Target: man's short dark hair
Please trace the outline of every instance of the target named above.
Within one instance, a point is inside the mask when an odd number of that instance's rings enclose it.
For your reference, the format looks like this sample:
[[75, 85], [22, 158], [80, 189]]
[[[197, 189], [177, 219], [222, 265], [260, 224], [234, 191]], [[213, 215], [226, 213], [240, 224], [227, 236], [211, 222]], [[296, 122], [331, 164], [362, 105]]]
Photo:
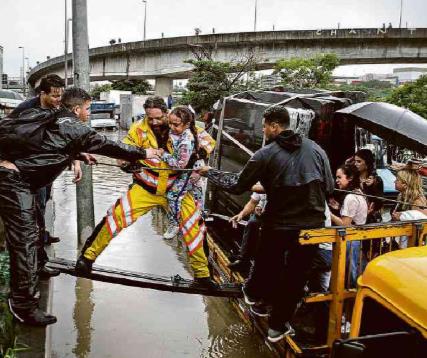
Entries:
[[159, 96], [151, 96], [147, 98], [143, 106], [145, 110], [153, 108], [157, 108], [163, 110], [161, 111], [166, 113], [168, 109], [166, 104], [163, 98]]
[[278, 123], [281, 127], [286, 128], [290, 127], [290, 119], [288, 110], [284, 106], [280, 105], [275, 105], [277, 106], [268, 107], [264, 113], [265, 122], [270, 123], [274, 122]]
[[70, 87], [65, 90], [62, 96], [61, 102], [63, 106], [65, 106], [68, 110], [72, 110], [74, 107], [78, 106], [82, 106], [85, 102], [90, 101], [91, 101], [91, 96], [84, 90], [80, 88], [74, 87]]
[[59, 76], [54, 74], [51, 74], [46, 76], [41, 79], [40, 84], [38, 88], [39, 92], [43, 91], [47, 94], [50, 93], [52, 87], [57, 88], [63, 88], [65, 85], [64, 80], [60, 77]]

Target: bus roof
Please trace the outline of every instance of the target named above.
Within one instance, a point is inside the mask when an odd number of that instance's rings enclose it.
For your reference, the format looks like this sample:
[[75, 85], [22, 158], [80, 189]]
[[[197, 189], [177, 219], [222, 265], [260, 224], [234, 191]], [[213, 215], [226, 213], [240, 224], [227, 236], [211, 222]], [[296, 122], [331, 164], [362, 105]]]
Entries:
[[358, 281], [359, 286], [368, 288], [374, 291], [404, 315], [424, 330], [423, 334], [427, 334], [427, 247], [415, 247], [388, 253], [380, 256], [369, 263], [365, 271]]

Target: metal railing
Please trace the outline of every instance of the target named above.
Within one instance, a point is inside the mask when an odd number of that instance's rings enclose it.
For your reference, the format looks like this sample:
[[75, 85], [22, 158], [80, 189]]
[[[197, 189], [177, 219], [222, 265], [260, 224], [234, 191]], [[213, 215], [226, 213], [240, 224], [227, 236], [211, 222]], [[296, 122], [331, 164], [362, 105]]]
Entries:
[[345, 328], [351, 321], [351, 304], [346, 306], [347, 301], [351, 303], [356, 294], [356, 287], [352, 287], [350, 275], [354, 257], [351, 251], [355, 248], [350, 244], [358, 241], [360, 250], [359, 261], [356, 266], [358, 276], [362, 273], [366, 263], [378, 256], [391, 251], [402, 249], [406, 247], [425, 246], [427, 233], [427, 219], [418, 221], [385, 223], [346, 227], [335, 227], [301, 231], [299, 240], [301, 245], [310, 245], [324, 243], [329, 243], [333, 244], [330, 288], [329, 292], [315, 293], [306, 298], [306, 302], [320, 302], [325, 301], [330, 302], [327, 344], [329, 348], [336, 339], [342, 338]]
[[[332, 243], [332, 252], [331, 275], [329, 290], [325, 292], [311, 292], [304, 300], [306, 304], [324, 302], [329, 304], [329, 318], [324, 330], [327, 330], [327, 344], [310, 348], [314, 350], [330, 348], [336, 339], [343, 338], [348, 332], [349, 325], [351, 321], [351, 313], [354, 300], [357, 291], [352, 282], [349, 268], [352, 267], [354, 254], [350, 251], [356, 248], [351, 244], [359, 242], [360, 252], [357, 265], [357, 276], [361, 275], [367, 263], [374, 258], [385, 253], [403, 248], [403, 247], [426, 246], [427, 230], [427, 220], [385, 223], [346, 227], [334, 227], [306, 230], [301, 230], [299, 240], [301, 245], [317, 245], [323, 243]], [[210, 250], [210, 261], [215, 262], [214, 269], [219, 275], [219, 280], [223, 282], [243, 282], [243, 278], [239, 273], [233, 272], [228, 268], [229, 260], [227, 256], [221, 248], [212, 238], [208, 236], [208, 242]], [[276, 347], [281, 353], [289, 349], [296, 355], [304, 351], [292, 337], [286, 337], [286, 344], [288, 348]], [[236, 302], [235, 306], [241, 313], [245, 320], [252, 323], [261, 331], [265, 331], [265, 322], [260, 323], [249, 319], [247, 312], [241, 302]]]

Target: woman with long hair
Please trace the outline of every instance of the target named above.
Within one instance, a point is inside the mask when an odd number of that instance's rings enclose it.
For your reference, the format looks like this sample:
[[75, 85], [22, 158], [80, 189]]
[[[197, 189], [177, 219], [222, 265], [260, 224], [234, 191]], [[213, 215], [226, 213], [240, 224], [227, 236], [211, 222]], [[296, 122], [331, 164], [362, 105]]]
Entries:
[[[358, 169], [360, 180], [360, 187], [364, 194], [382, 197], [384, 194], [384, 185], [382, 180], [375, 170], [375, 159], [373, 153], [368, 149], [359, 149], [354, 156], [354, 166]], [[382, 211], [383, 204], [382, 200], [367, 197], [368, 207], [368, 212], [367, 223], [377, 223], [382, 221], [381, 211]]]
[[[397, 200], [402, 202], [402, 203], [397, 204], [391, 214], [393, 221], [403, 221], [427, 218], [427, 201], [423, 190], [421, 177], [419, 174], [417, 169], [408, 167], [399, 170], [396, 175], [395, 187], [399, 192]], [[408, 236], [402, 236], [395, 239], [399, 244], [399, 248], [406, 248], [408, 244]]]
[[[348, 191], [343, 200], [342, 204], [339, 209], [339, 215], [331, 214], [331, 219], [333, 224], [340, 226], [362, 225], [366, 223], [368, 212], [368, 204], [360, 188], [360, 183], [359, 172], [355, 166], [347, 164], [344, 164], [337, 169], [336, 174], [336, 184], [339, 189]], [[360, 248], [360, 241], [352, 241], [347, 244], [347, 258], [349, 281], [349, 287], [355, 287], [358, 274], [362, 271], [364, 264]], [[338, 210], [338, 207], [333, 208]]]
[[398, 171], [396, 175], [395, 187], [399, 192], [397, 200], [403, 203], [398, 203], [392, 213], [392, 220], [397, 221], [401, 220], [405, 211], [417, 211], [427, 216], [427, 201], [422, 184], [422, 179], [417, 169], [410, 168], [406, 168]]

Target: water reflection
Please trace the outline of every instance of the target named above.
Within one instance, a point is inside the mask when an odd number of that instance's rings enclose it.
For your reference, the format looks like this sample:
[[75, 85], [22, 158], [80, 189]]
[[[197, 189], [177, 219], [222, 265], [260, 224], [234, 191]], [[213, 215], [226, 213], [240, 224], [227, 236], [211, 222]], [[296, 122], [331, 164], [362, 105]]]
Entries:
[[73, 314], [73, 318], [77, 334], [75, 345], [72, 352], [79, 358], [88, 357], [91, 350], [91, 335], [92, 331], [91, 324], [92, 316], [95, 306], [92, 300], [91, 296], [93, 289], [93, 281], [80, 278], [76, 279], [75, 292], [75, 301]]
[[[62, 275], [54, 279], [53, 312], [58, 318], [58, 323], [52, 326], [52, 357], [101, 358], [179, 357], [221, 357], [226, 358], [249, 357], [268, 357], [272, 356], [260, 338], [252, 333], [251, 328], [243, 323], [226, 299], [165, 292], [103, 283]], [[98, 259], [97, 264], [130, 270], [170, 276], [177, 274], [186, 278], [191, 278], [185, 249], [179, 240], [164, 241], [161, 236], [166, 228], [167, 221], [161, 208], [156, 208], [120, 233]], [[56, 215], [55, 231], [62, 239], [55, 247], [57, 257], [73, 259], [78, 255], [76, 224], [75, 186], [71, 183], [72, 173], [66, 172], [55, 182], [54, 189]], [[112, 204], [127, 190], [132, 178], [117, 168], [98, 165], [93, 171], [95, 216], [98, 222]], [[114, 163], [113, 159], [101, 158], [102, 162]], [[116, 138], [121, 134], [113, 133]]]

